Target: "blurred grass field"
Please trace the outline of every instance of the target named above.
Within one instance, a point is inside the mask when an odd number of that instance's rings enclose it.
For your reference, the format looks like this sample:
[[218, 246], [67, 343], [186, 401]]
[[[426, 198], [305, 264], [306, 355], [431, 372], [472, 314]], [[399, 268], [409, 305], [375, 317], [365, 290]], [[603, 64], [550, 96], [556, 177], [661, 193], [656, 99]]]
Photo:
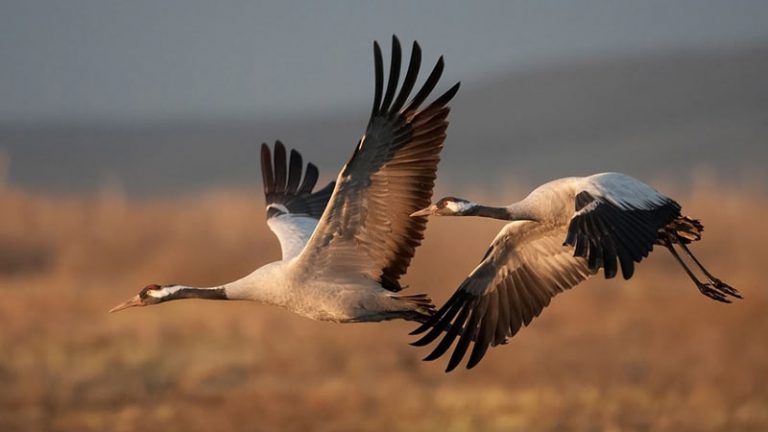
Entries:
[[[260, 190], [221, 191], [170, 200], [130, 200], [111, 190], [89, 198], [44, 197], [2, 186], [0, 194], [0, 431], [206, 431], [215, 430], [494, 431], [583, 430], [618, 431], [761, 431], [768, 430], [768, 304], [762, 271], [768, 256], [768, 197], [760, 186], [727, 187], [701, 181], [690, 191], [676, 194], [686, 213], [705, 221], [705, 239], [693, 248], [713, 272], [741, 290], [746, 300], [727, 306], [702, 297], [667, 253], [654, 253], [629, 282], [592, 280], [560, 296], [507, 346], [491, 350], [476, 369], [443, 374], [444, 362], [421, 363], [428, 350], [410, 347], [412, 324], [403, 322], [349, 325], [312, 322], [280, 309], [243, 302], [182, 301], [109, 315], [106, 311], [151, 282], [208, 285], [230, 281], [279, 256], [279, 246], [265, 225]], [[405, 282], [412, 292], [428, 292], [439, 306], [473, 267], [502, 223], [486, 219], [433, 219]], [[520, 195], [509, 192], [487, 198], [492, 202], [510, 202]]]

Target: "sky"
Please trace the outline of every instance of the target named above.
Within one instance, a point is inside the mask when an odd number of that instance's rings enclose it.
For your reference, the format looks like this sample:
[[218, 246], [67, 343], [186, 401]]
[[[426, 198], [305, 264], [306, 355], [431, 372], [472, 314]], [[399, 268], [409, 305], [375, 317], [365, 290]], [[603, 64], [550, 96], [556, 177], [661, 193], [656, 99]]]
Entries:
[[93, 123], [148, 123], [195, 119], [279, 119], [295, 115], [310, 116], [369, 104], [372, 84], [371, 44], [376, 38], [388, 48], [391, 35], [396, 32], [404, 43], [416, 39], [422, 44], [425, 65], [444, 53], [448, 66], [445, 76], [471, 86], [507, 72], [612, 55], [665, 51], [726, 49], [768, 42], [768, 4], [765, 0], [689, 1], [531, 1], [469, 2], [465, 1], [291, 2], [165, 0], [161, 1], [64, 1], [2, 0], [0, 8], [0, 124]]

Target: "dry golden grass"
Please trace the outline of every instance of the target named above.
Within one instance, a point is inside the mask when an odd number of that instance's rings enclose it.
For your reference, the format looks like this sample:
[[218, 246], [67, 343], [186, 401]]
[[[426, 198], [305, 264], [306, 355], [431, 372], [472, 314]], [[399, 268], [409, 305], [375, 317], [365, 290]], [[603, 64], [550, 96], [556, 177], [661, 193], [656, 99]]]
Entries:
[[[687, 213], [703, 219], [707, 228], [704, 241], [694, 247], [710, 268], [744, 292], [745, 300], [732, 305], [720, 305], [699, 294], [667, 253], [653, 254], [630, 282], [592, 280], [556, 298], [542, 316], [505, 346], [491, 350], [478, 368], [443, 374], [444, 363], [424, 363], [419, 360], [429, 351], [408, 346], [411, 323], [395, 322], [370, 325], [343, 325], [312, 322], [279, 309], [248, 303], [184, 301], [108, 315], [106, 311], [150, 282], [173, 282], [205, 285], [229, 281], [278, 256], [278, 246], [263, 222], [263, 206], [256, 190], [212, 193], [199, 197], [166, 201], [129, 201], [109, 192], [89, 199], [40, 197], [5, 188], [0, 195], [0, 430], [108, 431], [344, 430], [367, 431], [392, 430], [448, 431], [623, 430], [768, 430], [768, 299], [762, 284], [768, 234], [768, 198], [760, 191], [740, 188], [718, 189], [710, 184], [678, 197]], [[434, 219], [405, 283], [442, 303], [476, 262], [501, 223], [486, 220]], [[499, 194], [508, 202], [516, 194]]]

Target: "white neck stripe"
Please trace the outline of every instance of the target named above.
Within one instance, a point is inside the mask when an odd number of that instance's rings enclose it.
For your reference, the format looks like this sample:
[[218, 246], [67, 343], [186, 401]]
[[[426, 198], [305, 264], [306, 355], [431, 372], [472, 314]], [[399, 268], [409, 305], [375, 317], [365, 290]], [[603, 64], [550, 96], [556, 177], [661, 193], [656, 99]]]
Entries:
[[157, 298], [163, 298], [173, 294], [184, 288], [185, 287], [177, 285], [173, 286], [164, 287], [159, 290], [150, 290], [146, 293], [150, 296]]

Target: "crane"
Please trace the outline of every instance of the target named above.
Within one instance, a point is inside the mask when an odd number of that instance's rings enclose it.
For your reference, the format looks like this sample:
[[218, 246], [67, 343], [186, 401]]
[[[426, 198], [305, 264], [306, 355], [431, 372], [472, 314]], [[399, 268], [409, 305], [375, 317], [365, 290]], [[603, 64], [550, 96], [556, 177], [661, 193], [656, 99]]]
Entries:
[[[440, 357], [458, 340], [448, 362], [446, 371], [454, 370], [473, 344], [466, 368], [472, 368], [483, 358], [489, 346], [503, 344], [542, 312], [554, 296], [582, 282], [602, 269], [606, 278], [614, 278], [620, 270], [625, 280], [634, 275], [634, 266], [649, 254], [655, 245], [663, 246], [669, 251], [702, 293], [713, 300], [729, 303], [729, 298], [742, 298], [738, 291], [711, 274], [691, 252], [687, 244], [700, 240], [703, 226], [699, 221], [682, 215], [680, 205], [643, 182], [621, 173], [602, 173], [585, 177], [562, 178], [541, 185], [520, 201], [504, 207], [485, 206], [462, 198], [446, 197], [425, 208], [413, 213], [414, 217], [435, 216], [476, 216], [512, 221], [501, 229], [480, 263], [460, 285], [457, 290], [435, 314], [412, 333], [425, 335], [412, 344], [419, 346], [429, 345], [445, 332], [441, 340], [425, 360], [434, 360]], [[682, 257], [681, 252], [690, 258], [705, 277], [701, 281]]]
[[373, 108], [365, 132], [334, 182], [319, 190], [312, 192], [318, 176], [317, 167], [308, 163], [302, 178], [302, 158], [298, 152], [292, 151], [288, 160], [283, 144], [276, 142], [273, 159], [267, 146], [262, 146], [262, 168], [269, 226], [279, 239], [283, 259], [262, 266], [243, 278], [215, 287], [196, 287], [174, 284], [150, 284], [129, 300], [113, 308], [112, 313], [130, 307], [154, 305], [180, 299], [247, 300], [279, 306], [311, 319], [338, 322], [366, 322], [399, 319], [423, 322], [435, 311], [431, 301], [425, 294], [403, 295], [400, 280], [422, 240], [427, 218], [409, 215], [430, 203], [440, 154], [446, 135], [449, 102], [459, 89], [459, 82], [425, 107], [421, 107], [439, 81], [444, 67], [443, 57], [439, 59], [419, 90], [411, 97], [417, 79], [421, 61], [421, 48], [414, 42], [405, 76], [398, 92], [401, 63], [401, 45], [393, 35], [389, 76], [385, 89], [382, 54], [378, 43], [374, 42], [374, 61], [375, 79]]

